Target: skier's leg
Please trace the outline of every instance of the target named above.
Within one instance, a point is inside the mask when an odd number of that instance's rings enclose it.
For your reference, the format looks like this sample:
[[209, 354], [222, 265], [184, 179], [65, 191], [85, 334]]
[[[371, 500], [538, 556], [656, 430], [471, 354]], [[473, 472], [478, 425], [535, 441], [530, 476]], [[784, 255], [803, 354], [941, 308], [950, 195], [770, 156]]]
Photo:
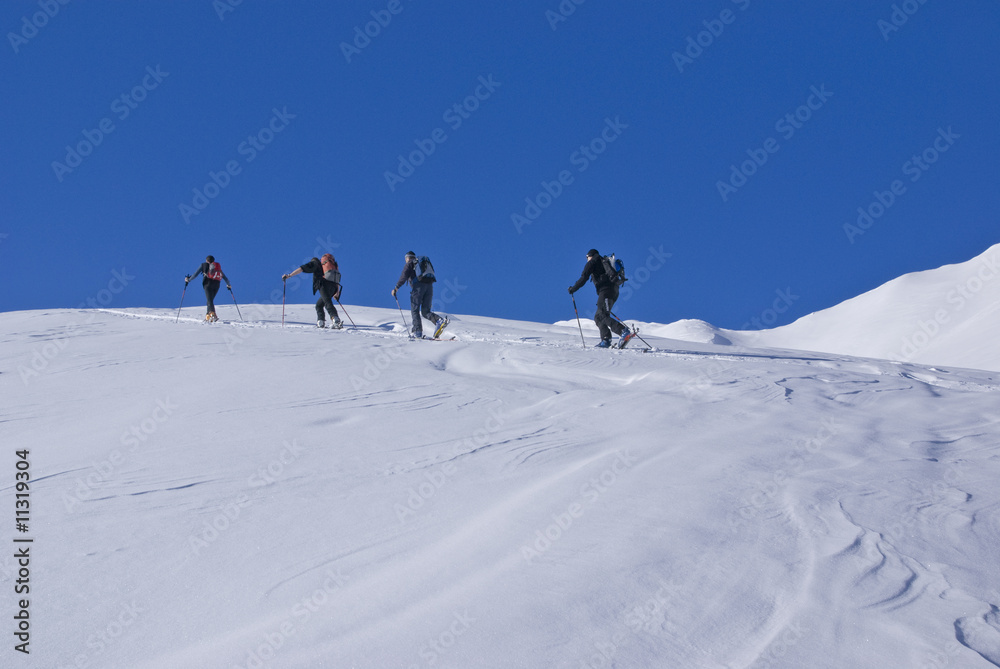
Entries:
[[420, 314], [423, 289], [423, 285], [415, 282], [411, 290], [411, 315], [412, 325], [411, 330], [414, 335], [419, 337], [422, 336], [422, 323]]
[[618, 293], [616, 288], [602, 290], [599, 294], [598, 309], [595, 315], [595, 321], [601, 332], [602, 339], [610, 338], [612, 332], [617, 335], [621, 334], [623, 330], [622, 325], [610, 315], [618, 296]]
[[431, 310], [433, 299], [433, 284], [425, 284], [423, 295], [421, 302], [421, 312], [422, 316], [430, 321], [436, 326], [440, 319], [440, 317]]
[[206, 313], [214, 313], [215, 311], [214, 299], [217, 294], [220, 287], [220, 282], [216, 281], [209, 281], [204, 285], [206, 296], [207, 309]]
[[332, 296], [336, 291], [336, 289], [324, 283], [320, 288], [320, 303], [323, 305], [317, 309], [319, 315], [318, 318], [322, 318], [322, 307], [324, 305], [333, 322], [337, 322], [339, 319], [338, 313], [333, 304]]
[[603, 295], [599, 293], [597, 305], [597, 309], [594, 316], [594, 321], [598, 328], [601, 340], [609, 340], [611, 337], [611, 332], [608, 323], [608, 309], [606, 305], [606, 301]]

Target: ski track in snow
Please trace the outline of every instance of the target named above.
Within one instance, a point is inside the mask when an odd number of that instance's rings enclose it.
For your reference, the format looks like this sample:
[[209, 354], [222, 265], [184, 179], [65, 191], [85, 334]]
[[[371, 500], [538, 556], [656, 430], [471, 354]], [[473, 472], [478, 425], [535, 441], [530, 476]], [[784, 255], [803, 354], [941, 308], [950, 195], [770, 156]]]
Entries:
[[[323, 332], [301, 320], [313, 307], [291, 304], [282, 329], [278, 308], [250, 306], [243, 311], [267, 318], [212, 324], [164, 310], [100, 310], [76, 329], [61, 327], [61, 314], [14, 314], [0, 377], [11, 383], [41, 344], [66, 343], [8, 405], [4, 428], [23, 441], [31, 425], [46, 421], [54, 444], [33, 446], [35, 496], [52, 502], [37, 521], [59, 569], [43, 571], [64, 636], [41, 650], [56, 667], [82, 655], [97, 667], [247, 667], [252, 654], [269, 647], [273, 667], [555, 667], [614, 666], [765, 667], [1000, 666], [1000, 600], [995, 553], [1000, 542], [996, 399], [1000, 374], [822, 354], [695, 344], [647, 337], [654, 350], [583, 351], [575, 328], [453, 317], [450, 344], [409, 341], [391, 311], [349, 307], [359, 327]], [[130, 627], [98, 650], [92, 640], [130, 604], [142, 610]], [[126, 450], [128, 434], [146, 437]]]

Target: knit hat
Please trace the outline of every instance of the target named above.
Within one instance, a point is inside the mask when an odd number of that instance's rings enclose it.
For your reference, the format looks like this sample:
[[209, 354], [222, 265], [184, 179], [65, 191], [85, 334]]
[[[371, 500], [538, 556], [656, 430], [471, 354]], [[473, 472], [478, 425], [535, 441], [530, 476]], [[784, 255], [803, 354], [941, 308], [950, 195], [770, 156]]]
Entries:
[[415, 252], [411, 251], [406, 252], [406, 256], [411, 257], [416, 257], [416, 256]]
[[599, 252], [595, 249], [591, 249], [587, 254], [588, 257], [592, 257], [599, 256]]

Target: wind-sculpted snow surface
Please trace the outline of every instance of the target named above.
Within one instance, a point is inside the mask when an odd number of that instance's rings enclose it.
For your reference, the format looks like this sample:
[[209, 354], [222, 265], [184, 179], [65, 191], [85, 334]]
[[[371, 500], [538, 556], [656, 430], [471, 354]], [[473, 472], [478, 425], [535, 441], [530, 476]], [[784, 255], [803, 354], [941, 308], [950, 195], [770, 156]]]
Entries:
[[[454, 316], [448, 342], [408, 341], [396, 311], [347, 306], [358, 327], [331, 333], [311, 326], [312, 306], [290, 306], [282, 329], [280, 307], [249, 307], [251, 322], [198, 323], [198, 311], [136, 310], [125, 312], [20, 312], [0, 315], [0, 379], [5, 385], [4, 444], [31, 450], [35, 509], [31, 655], [23, 666], [164, 668], [607, 667], [1000, 667], [1000, 541], [999, 374], [877, 360], [646, 337], [654, 351], [583, 348], [575, 321], [565, 326]], [[13, 455], [0, 505], [13, 511]], [[0, 557], [9, 604], [14, 561]]]

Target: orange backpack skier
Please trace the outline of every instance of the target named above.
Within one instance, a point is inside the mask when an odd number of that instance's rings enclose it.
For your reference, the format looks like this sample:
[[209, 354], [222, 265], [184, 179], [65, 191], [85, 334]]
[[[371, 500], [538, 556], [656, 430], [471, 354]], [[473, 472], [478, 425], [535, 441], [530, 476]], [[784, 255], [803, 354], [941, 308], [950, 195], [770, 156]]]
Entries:
[[332, 254], [328, 253], [322, 256], [321, 261], [321, 265], [324, 273], [323, 275], [326, 280], [336, 283], [339, 285], [341, 280], [341, 275], [337, 264]]

